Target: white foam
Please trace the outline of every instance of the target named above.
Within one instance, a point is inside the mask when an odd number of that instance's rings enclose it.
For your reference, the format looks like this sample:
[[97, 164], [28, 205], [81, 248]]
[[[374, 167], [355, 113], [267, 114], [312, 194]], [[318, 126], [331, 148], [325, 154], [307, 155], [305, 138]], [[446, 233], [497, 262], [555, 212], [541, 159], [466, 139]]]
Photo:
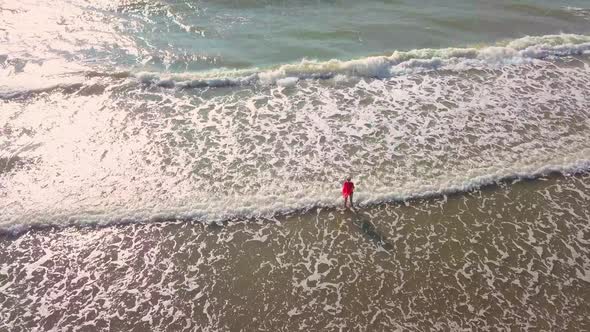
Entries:
[[[47, 225], [98, 225], [183, 219], [211, 222], [276, 215], [318, 207], [334, 207], [342, 204], [339, 192], [341, 175], [351, 173], [357, 178], [356, 203], [366, 205], [467, 191], [505, 179], [539, 177], [554, 171], [568, 173], [587, 170], [590, 154], [587, 137], [590, 102], [583, 91], [590, 82], [586, 67], [544, 61], [539, 63], [510, 66], [497, 70], [463, 74], [452, 72], [403, 76], [376, 80], [354, 80], [335, 87], [322, 81], [299, 82], [298, 76], [288, 76], [287, 85], [296, 83], [297, 89], [269, 86], [252, 89], [208, 89], [200, 96], [156, 90], [146, 92], [153, 98], [147, 98], [132, 85], [125, 85], [125, 90], [108, 90], [99, 96], [53, 94], [23, 103], [6, 101], [0, 121], [7, 123], [7, 150], [0, 152], [3, 167], [16, 159], [21, 166], [2, 171], [0, 182], [4, 195], [1, 203], [0, 227], [5, 231], [16, 231]], [[462, 54], [475, 63], [481, 61], [475, 53], [455, 50], [452, 54]], [[488, 49], [487, 58], [502, 58], [498, 49]], [[147, 74], [142, 78], [149, 82], [162, 79]], [[351, 76], [335, 75], [334, 81]], [[34, 148], [22, 150], [33, 143]]]
[[285, 77], [287, 78], [280, 79], [276, 82], [278, 86], [286, 87], [290, 87], [295, 86], [299, 79], [298, 77]]
[[[299, 211], [304, 211], [318, 207], [333, 208], [341, 205], [340, 191], [336, 188], [332, 191], [323, 193], [317, 192], [306, 193], [297, 192], [293, 195], [278, 197], [253, 196], [249, 197], [228, 197], [223, 200], [212, 200], [186, 207], [168, 208], [163, 210], [147, 209], [129, 210], [121, 209], [103, 213], [43, 214], [6, 216], [0, 222], [0, 232], [18, 234], [32, 227], [61, 226], [77, 225], [82, 226], [100, 226], [125, 223], [171, 221], [176, 220], [194, 220], [210, 223], [237, 219], [266, 218], [278, 215], [284, 215]], [[560, 159], [567, 163], [542, 165], [543, 164], [522, 165], [509, 169], [499, 169], [491, 173], [474, 177], [460, 177], [439, 179], [437, 184], [427, 184], [413, 183], [394, 190], [390, 187], [372, 188], [355, 192], [356, 204], [361, 207], [384, 203], [399, 202], [421, 198], [426, 198], [471, 191], [506, 180], [517, 179], [533, 179], [554, 173], [569, 174], [590, 171], [590, 148], [580, 152], [579, 156], [583, 156], [587, 159], [580, 159], [576, 156]], [[265, 234], [254, 239], [263, 242], [268, 238]], [[64, 225], [63, 220], [69, 220]]]

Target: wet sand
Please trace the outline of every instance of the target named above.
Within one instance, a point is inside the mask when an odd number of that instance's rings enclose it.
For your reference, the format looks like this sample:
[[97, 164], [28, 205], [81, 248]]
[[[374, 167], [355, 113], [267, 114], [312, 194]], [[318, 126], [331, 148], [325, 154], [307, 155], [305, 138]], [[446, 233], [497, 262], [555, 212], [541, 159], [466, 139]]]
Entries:
[[481, 330], [498, 329], [521, 330], [589, 330], [590, 324], [590, 174], [564, 177], [560, 176], [502, 184], [467, 193], [358, 208], [357, 213], [342, 209], [315, 209], [305, 213], [272, 219], [229, 222], [225, 225], [206, 225], [196, 222], [171, 222], [123, 225], [100, 228], [69, 228], [31, 231], [16, 237], [3, 237], [0, 241], [0, 331], [52, 330], [171, 331], [190, 330], [264, 331], [323, 330], [385, 331], [390, 330]]

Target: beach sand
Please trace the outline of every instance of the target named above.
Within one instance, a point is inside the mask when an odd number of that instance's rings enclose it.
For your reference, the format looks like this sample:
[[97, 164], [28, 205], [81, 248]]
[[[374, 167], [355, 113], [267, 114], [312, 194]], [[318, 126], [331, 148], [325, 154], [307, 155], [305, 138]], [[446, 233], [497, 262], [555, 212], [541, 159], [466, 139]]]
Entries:
[[344, 208], [315, 209], [273, 219], [230, 221], [222, 225], [183, 221], [97, 227], [73, 227], [29, 232], [15, 237], [3, 237], [0, 241], [0, 331], [25, 331], [30, 329], [91, 331], [100, 328], [116, 331], [244, 330], [277, 331], [308, 330], [357, 330], [361, 331], [478, 329], [589, 330], [590, 323], [590, 174], [571, 176], [552, 176], [532, 181], [505, 182], [468, 193], [360, 207], [356, 213]]

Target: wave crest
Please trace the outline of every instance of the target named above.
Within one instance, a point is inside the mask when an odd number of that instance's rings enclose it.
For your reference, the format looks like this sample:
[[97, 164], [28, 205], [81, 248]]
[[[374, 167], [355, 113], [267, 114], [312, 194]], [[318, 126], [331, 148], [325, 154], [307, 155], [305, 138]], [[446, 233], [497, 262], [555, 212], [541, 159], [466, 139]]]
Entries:
[[133, 79], [142, 84], [172, 89], [214, 88], [256, 85], [275, 85], [287, 87], [295, 85], [299, 80], [320, 79], [333, 79], [340, 81], [349, 78], [374, 78], [379, 79], [425, 71], [443, 69], [456, 71], [477, 68], [489, 68], [527, 63], [542, 59], [584, 55], [590, 54], [590, 36], [573, 34], [560, 34], [558, 35], [530, 36], [489, 46], [465, 48], [419, 49], [407, 51], [395, 51], [390, 55], [371, 56], [352, 60], [341, 60], [335, 59], [323, 61], [304, 59], [297, 63], [280, 65], [275, 67], [264, 69], [255, 68], [238, 70], [223, 69], [205, 72], [170, 73], [138, 71], [140, 72], [122, 71], [107, 73], [92, 71], [72, 73], [76, 76], [83, 76], [73, 82], [53, 82], [45, 86], [30, 88], [20, 86], [15, 88], [7, 84], [0, 85], [0, 99], [19, 99], [45, 92], [59, 91], [65, 93], [78, 91], [86, 79], [105, 78], [116, 80], [125, 79]]
[[396, 51], [388, 56], [372, 56], [358, 59], [321, 61], [304, 59], [298, 63], [286, 64], [264, 70], [255, 70], [216, 71], [205, 73], [163, 74], [142, 72], [133, 75], [143, 83], [169, 88], [220, 87], [246, 85], [257, 83], [266, 85], [277, 84], [282, 85], [287, 78], [289, 82], [308, 79], [329, 79], [341, 75], [349, 77], [368, 78], [385, 78], [425, 70], [475, 68], [499, 66], [524, 63], [547, 58], [590, 54], [590, 36], [571, 34], [558, 34], [560, 35], [529, 36], [491, 46], [471, 48], [418, 49], [407, 51]]

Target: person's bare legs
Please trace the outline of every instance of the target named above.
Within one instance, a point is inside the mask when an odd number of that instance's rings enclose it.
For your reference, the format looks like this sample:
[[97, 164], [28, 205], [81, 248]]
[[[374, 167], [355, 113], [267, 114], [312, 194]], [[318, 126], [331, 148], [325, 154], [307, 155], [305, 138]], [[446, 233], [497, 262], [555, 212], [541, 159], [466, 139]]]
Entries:
[[350, 205], [351, 209], [354, 209], [353, 200], [353, 193], [351, 193], [349, 197], [350, 201]]
[[347, 201], [348, 197], [346, 196], [344, 196], [344, 208], [348, 207], [347, 206]]

